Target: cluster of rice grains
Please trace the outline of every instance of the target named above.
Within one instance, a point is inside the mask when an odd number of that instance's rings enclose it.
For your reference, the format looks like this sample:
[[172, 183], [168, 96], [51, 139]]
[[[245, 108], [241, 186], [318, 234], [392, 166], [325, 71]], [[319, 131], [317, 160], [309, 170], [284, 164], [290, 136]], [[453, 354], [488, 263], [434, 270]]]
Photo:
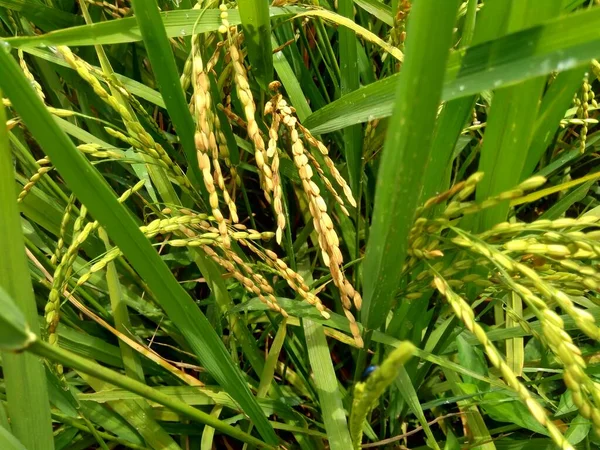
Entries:
[[[413, 279], [400, 295], [416, 299], [431, 286], [446, 298], [454, 313], [474, 335], [481, 344], [490, 362], [498, 371], [509, 387], [515, 391], [539, 423], [546, 427], [551, 437], [563, 449], [572, 448], [552, 421], [546, 411], [525, 387], [477, 322], [472, 308], [460, 291], [466, 292], [467, 284], [478, 284], [483, 297], [506, 301], [508, 292], [521, 299], [532, 315], [541, 325], [540, 331], [533, 331], [526, 319], [519, 317], [519, 325], [554, 353], [555, 361], [564, 367], [563, 378], [581, 415], [591, 421], [595, 430], [600, 433], [600, 385], [586, 373], [586, 363], [581, 350], [566, 331], [564, 321], [556, 310], [566, 314], [583, 334], [594, 341], [600, 340], [600, 330], [593, 315], [580, 306], [598, 302], [596, 294], [600, 285], [600, 276], [595, 263], [600, 257], [600, 216], [587, 215], [577, 219], [538, 220], [531, 223], [513, 222], [500, 223], [484, 233], [472, 234], [457, 227], [461, 217], [495, 206], [502, 202], [521, 199], [528, 190], [536, 189], [546, 182], [543, 177], [530, 178], [515, 188], [479, 203], [467, 201], [483, 174], [477, 173], [450, 190], [430, 200], [420, 210], [412, 232], [410, 256], [405, 267], [407, 272], [421, 261], [429, 268]], [[489, 275], [467, 273], [473, 266], [489, 268]], [[441, 209], [437, 214], [429, 214], [435, 205]]]
[[[280, 311], [272, 292], [258, 274], [249, 272], [249, 267], [241, 263], [238, 256], [228, 248], [226, 237], [227, 223], [219, 210], [219, 200], [215, 185], [219, 188], [229, 209], [232, 223], [238, 220], [232, 196], [227, 192], [219, 165], [219, 158], [226, 159], [221, 149], [226, 150], [226, 142], [220, 127], [230, 125], [219, 123], [211, 102], [209, 73], [213, 69], [221, 51], [228, 54], [233, 74], [233, 87], [242, 106], [244, 115], [236, 118], [235, 123], [244, 125], [254, 149], [254, 157], [265, 199], [272, 204], [276, 219], [276, 242], [281, 243], [286, 223], [279, 166], [280, 157], [290, 157], [283, 149], [279, 133], [285, 133], [291, 146], [291, 157], [298, 171], [318, 238], [318, 242], [324, 262], [329, 268], [335, 285], [339, 290], [343, 308], [349, 322], [351, 331], [357, 345], [363, 347], [363, 342], [352, 309], [353, 305], [360, 310], [362, 298], [343, 274], [343, 258], [339, 245], [339, 239], [318, 183], [328, 191], [338, 204], [343, 213], [348, 214], [344, 201], [338, 193], [326, 173], [309, 149], [315, 149], [326, 166], [330, 176], [340, 188], [350, 205], [356, 206], [351, 190], [329, 156], [327, 148], [297, 121], [294, 110], [278, 91], [279, 83], [274, 82], [269, 86], [275, 95], [265, 104], [264, 115], [272, 117], [267, 140], [261, 131], [257, 119], [257, 109], [250, 86], [242, 52], [238, 45], [240, 36], [235, 27], [229, 26], [227, 8], [220, 5], [222, 24], [218, 30], [224, 37], [223, 45], [217, 45], [217, 50], [205, 66], [202, 61], [197, 35], [192, 38], [191, 77], [194, 92], [191, 106], [197, 122], [196, 143], [199, 163], [210, 198], [212, 213], [219, 223], [219, 230], [224, 239], [220, 255], [214, 250], [207, 250], [208, 254], [237, 278], [249, 291], [253, 292], [274, 310]], [[329, 317], [325, 308], [315, 295], [311, 294], [303, 279], [286, 265], [272, 252], [263, 252], [251, 244], [248, 249], [259, 253], [266, 263], [272, 265], [301, 297], [318, 308], [322, 315]], [[237, 272], [233, 270], [234, 266], [241, 269]], [[186, 83], [186, 75], [181, 80]]]
[[[278, 91], [279, 85], [276, 81], [270, 85], [274, 95], [264, 108], [264, 115], [271, 120], [267, 137], [259, 127], [257, 111], [239, 43], [243, 38], [236, 28], [229, 25], [227, 8], [221, 4], [220, 13], [222, 24], [217, 33], [194, 34], [191, 39], [191, 51], [184, 67], [181, 82], [183, 89], [191, 88], [190, 111], [196, 123], [195, 140], [198, 164], [207, 193], [210, 211], [204, 214], [173, 206], [156, 212], [160, 217], [139, 228], [150, 240], [161, 234], [163, 246], [199, 248], [228, 272], [249, 292], [257, 297], [270, 309], [287, 317], [287, 312], [279, 305], [271, 283], [239, 249], [245, 249], [269, 268], [271, 273], [283, 279], [305, 301], [316, 308], [325, 319], [331, 317], [327, 309], [301, 276], [289, 267], [276, 253], [261, 246], [258, 241], [274, 238], [281, 243], [286, 224], [279, 164], [281, 158], [291, 158], [298, 170], [323, 259], [330, 270], [335, 285], [339, 290], [343, 308], [349, 322], [356, 345], [362, 348], [363, 342], [352, 309], [360, 309], [361, 297], [344, 275], [340, 242], [321, 190], [326, 189], [344, 214], [348, 214], [345, 203], [356, 206], [351, 190], [329, 156], [327, 148], [297, 121], [294, 108], [289, 106]], [[73, 54], [69, 48], [62, 46], [55, 50], [93, 89], [96, 94], [116, 113], [125, 126], [124, 131], [117, 126], [105, 126], [107, 134], [137, 150], [147, 164], [158, 166], [183, 190], [194, 196], [193, 187], [181, 168], [171, 158], [167, 150], [146, 131], [136, 116], [140, 115], [159, 133], [158, 127], [137, 100], [114, 80]], [[235, 190], [240, 181], [235, 165], [231, 163], [224, 127], [231, 127], [231, 123], [219, 119], [211, 78], [219, 61], [224, 61], [225, 70], [232, 70], [231, 86], [222, 86], [226, 106], [230, 104], [227, 88], [234, 90], [243, 108], [243, 116], [237, 116], [228, 108], [221, 108], [231, 122], [245, 130], [254, 149], [254, 158], [265, 198], [273, 207], [276, 219], [276, 231], [272, 233], [249, 229], [240, 223], [235, 202]], [[56, 345], [61, 299], [69, 295], [66, 288], [82, 286], [95, 274], [123, 254], [116, 246], [78, 272], [77, 281], [71, 281], [74, 263], [80, 249], [88, 237], [99, 230], [99, 223], [88, 219], [85, 206], [76, 207], [76, 199], [71, 196], [63, 217], [58, 244], [51, 261], [56, 267], [52, 281], [46, 311], [48, 340]], [[83, 143], [78, 148], [89, 157], [127, 161], [122, 150]], [[37, 160], [39, 167], [18, 197], [21, 201], [41, 177], [52, 169], [49, 158]], [[120, 196], [122, 202], [145, 186], [141, 181]], [[73, 241], [65, 247], [65, 237], [73, 213], [76, 218], [72, 229]], [[215, 47], [214, 53], [205, 59], [202, 50]], [[345, 199], [334, 189], [334, 183], [338, 185]], [[229, 177], [222, 170], [223, 162], [228, 169]], [[284, 148], [288, 143], [292, 149], [288, 154]], [[52, 109], [52, 114], [61, 115], [60, 111]]]
[[[343, 201], [308, 148], [312, 147], [320, 152], [333, 178], [342, 189], [347, 200], [353, 207], [357, 206], [347, 183], [337, 170], [325, 146], [300, 124], [294, 115], [295, 109], [288, 105], [281, 94], [275, 93], [274, 97], [265, 105], [265, 114], [272, 115], [272, 125], [270, 131], [269, 152], [273, 154], [272, 160], [276, 162], [278, 126], [283, 123], [289, 134], [293, 160], [301, 179], [303, 188], [308, 200], [309, 210], [311, 214], [323, 260], [330, 270], [334, 284], [339, 290], [344, 312], [349, 322], [351, 332], [358, 346], [362, 347], [363, 343], [358, 326], [351, 310], [353, 304], [359, 310], [362, 302], [361, 296], [343, 274], [343, 257], [339, 247], [339, 239], [328, 211], [327, 205], [321, 194], [321, 190], [313, 179], [314, 175], [313, 168], [319, 179], [338, 203], [343, 213], [348, 214]], [[270, 87], [275, 91], [279, 86], [278, 82], [273, 82]], [[278, 223], [278, 234], [282, 231]]]

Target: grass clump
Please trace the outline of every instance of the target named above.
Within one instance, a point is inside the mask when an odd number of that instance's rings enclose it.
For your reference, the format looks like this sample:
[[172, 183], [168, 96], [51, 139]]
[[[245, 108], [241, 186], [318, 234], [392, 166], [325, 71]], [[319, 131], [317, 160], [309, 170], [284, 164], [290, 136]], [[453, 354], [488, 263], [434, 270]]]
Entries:
[[[9, 449], [292, 448], [540, 448], [585, 449], [600, 446], [600, 390], [597, 377], [600, 306], [597, 99], [600, 53], [593, 30], [600, 26], [600, 10], [595, 1], [428, 1], [248, 2], [187, 1], [33, 2], [30, 9], [9, 0], [0, 7], [0, 57], [2, 101], [0, 145], [4, 237], [0, 248], [11, 258], [0, 275], [0, 447]], [[21, 403], [37, 408], [32, 416]]]

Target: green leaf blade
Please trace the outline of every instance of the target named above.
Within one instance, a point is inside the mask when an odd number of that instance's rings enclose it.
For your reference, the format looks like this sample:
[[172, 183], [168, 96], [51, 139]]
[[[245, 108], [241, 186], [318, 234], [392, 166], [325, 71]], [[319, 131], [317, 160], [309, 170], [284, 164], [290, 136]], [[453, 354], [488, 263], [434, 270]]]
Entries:
[[[394, 115], [390, 122], [379, 170], [370, 239], [367, 247], [364, 268], [364, 299], [361, 319], [368, 329], [378, 328], [385, 319], [401, 276], [401, 267], [397, 267], [398, 261], [404, 261], [407, 249], [407, 239], [419, 198], [415, 193], [420, 193], [431, 148], [430, 124], [434, 121], [441, 96], [444, 69], [451, 44], [452, 30], [458, 7], [458, 1], [443, 2], [443, 8], [438, 2], [422, 1], [414, 5], [407, 35], [406, 58], [399, 80]], [[433, 28], [437, 33], [430, 33]]]
[[257, 79], [263, 90], [267, 91], [268, 85], [273, 79], [273, 59], [271, 43], [271, 27], [269, 13], [269, 5], [268, 0], [238, 0], [238, 7], [250, 62]]
[[[23, 333], [19, 334], [18, 329], [29, 323], [34, 333], [39, 334], [39, 328], [36, 304], [24, 249], [25, 247], [15, 189], [13, 163], [8, 136], [7, 118], [4, 106], [0, 104], [0, 216], [0, 251], [3, 256], [0, 260], [0, 286], [4, 304], [16, 299], [18, 303], [15, 307], [6, 306], [1, 309], [8, 315], [11, 322], [0, 325], [3, 329], [2, 337], [12, 343], [4, 349], [14, 348], [31, 340], [32, 332], [23, 327]], [[14, 435], [29, 450], [54, 450], [50, 411], [45, 373], [41, 360], [34, 355], [26, 354], [2, 353], [2, 366], [6, 387], [9, 414]], [[8, 58], [16, 66], [9, 54], [0, 48], [1, 56]]]

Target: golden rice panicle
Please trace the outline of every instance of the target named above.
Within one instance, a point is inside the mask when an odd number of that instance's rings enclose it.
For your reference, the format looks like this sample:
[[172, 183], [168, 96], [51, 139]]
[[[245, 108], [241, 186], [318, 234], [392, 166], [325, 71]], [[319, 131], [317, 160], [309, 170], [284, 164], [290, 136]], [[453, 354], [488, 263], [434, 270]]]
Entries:
[[[212, 164], [215, 168], [219, 183], [224, 187], [218, 161], [215, 157], [218, 153], [216, 138], [214, 133], [211, 107], [210, 82], [201, 57], [197, 37], [192, 42], [193, 61], [192, 66], [193, 99], [192, 103], [196, 118], [195, 142], [199, 167], [203, 175], [204, 184], [209, 194], [209, 201], [213, 217], [217, 220], [225, 247], [229, 245], [229, 238], [227, 230], [227, 224], [219, 207], [219, 200], [211, 168], [211, 161], [209, 154], [213, 156]], [[232, 201], [227, 194], [226, 200]]]
[[[349, 216], [349, 212], [345, 206], [344, 202], [327, 177], [318, 162], [309, 150], [305, 147], [305, 153], [307, 157], [321, 179], [327, 189], [337, 202], [339, 207], [343, 213], [347, 216]], [[294, 111], [293, 107], [291, 111]]]
[[[248, 291], [254, 294], [270, 309], [281, 314], [285, 317], [288, 317], [288, 313], [277, 304], [277, 300], [272, 293], [272, 289], [267, 283], [263, 284], [261, 283], [257, 285], [254, 279], [247, 276], [230, 260], [221, 256], [211, 247], [207, 245], [202, 246], [202, 248], [209, 257], [210, 257], [218, 264], [229, 272]], [[246, 268], [252, 272], [247, 265]]]
[[[236, 44], [235, 40], [230, 35], [228, 41], [228, 49], [231, 60], [234, 73], [234, 78], [237, 95], [244, 109], [244, 115], [246, 119], [248, 136], [253, 144], [255, 151], [255, 159], [265, 197], [270, 204], [271, 200], [271, 194], [274, 190], [273, 175], [271, 168], [268, 163], [267, 153], [264, 139], [261, 134], [256, 119], [256, 108], [255, 104], [248, 80], [247, 74], [243, 64], [243, 58]], [[223, 5], [221, 5], [222, 14], [227, 12]]]
[[463, 323], [468, 330], [473, 333], [482, 346], [491, 364], [498, 369], [507, 385], [515, 391], [535, 419], [548, 430], [550, 436], [560, 449], [565, 450], [573, 450], [572, 446], [565, 438], [558, 428], [549, 417], [547, 412], [520, 381], [505, 361], [503, 357], [493, 344], [481, 326], [476, 322], [474, 312], [466, 301], [452, 290], [447, 281], [436, 274], [434, 281], [434, 286], [447, 300], [456, 315]]
[[89, 64], [73, 54], [69, 47], [65, 46], [57, 46], [57, 50], [71, 68], [75, 69], [77, 72], [90, 86], [99, 97], [119, 114], [127, 128], [129, 137], [120, 133], [120, 138], [127, 142], [132, 140], [138, 144], [134, 146], [146, 154], [161, 161], [163, 167], [167, 168], [182, 187], [186, 188], [190, 188], [190, 182], [179, 166], [175, 164], [161, 145], [157, 143], [138, 121], [133, 112], [105, 89], [94, 74], [95, 70]]
[[[541, 298], [524, 285], [517, 282], [507, 273], [500, 272], [503, 282], [513, 291], [519, 294], [523, 300], [536, 315], [542, 324], [542, 337], [564, 367], [563, 377], [567, 386], [573, 393], [573, 400], [583, 417], [591, 419], [596, 430], [600, 424], [600, 390], [598, 384], [591, 380], [585, 372], [586, 366], [579, 349], [573, 342], [570, 336], [564, 329], [564, 324], [561, 318], [549, 308], [548, 303]], [[536, 271], [525, 265], [512, 259], [495, 248], [484, 243], [470, 240], [466, 233], [461, 232], [461, 238], [453, 240], [458, 244], [486, 257], [498, 267], [510, 273], [519, 273], [522, 277], [520, 282], [527, 281], [546, 298], [548, 302], [556, 303], [566, 311], [570, 313], [571, 317], [580, 315], [582, 322], [587, 317], [592, 317], [589, 313], [573, 306], [571, 302], [563, 292], [558, 291], [540, 278]], [[576, 324], [587, 334], [592, 333], [593, 320], [585, 324], [588, 330], [574, 317]], [[557, 292], [564, 296], [563, 303], [557, 299]]]
[[578, 327], [582, 331], [588, 336], [596, 341], [600, 341], [600, 329], [596, 324], [594, 316], [587, 311], [574, 305], [569, 296], [562, 291], [557, 289], [550, 284], [545, 282], [536, 271], [522, 263], [515, 262], [514, 267], [522, 276], [529, 279], [540, 293], [550, 302], [554, 302], [560, 306], [575, 322]]
[[56, 247], [50, 261], [51, 261], [52, 265], [56, 265], [58, 261], [62, 254], [62, 252], [65, 242], [65, 238], [67, 231], [67, 227], [69, 222], [71, 218], [71, 213], [74, 206], [75, 201], [75, 197], [72, 193], [69, 198], [62, 217], [60, 227], [58, 239]]
[[18, 195], [17, 202], [22, 202], [23, 200], [35, 185], [46, 173], [50, 172], [54, 168], [50, 164], [50, 160], [46, 157], [35, 162], [40, 166], [34, 174], [30, 177], [28, 181], [23, 187], [21, 191]]
[[[281, 123], [280, 115], [275, 113], [273, 105], [277, 105], [282, 98], [281, 94], [276, 93], [272, 99], [265, 105], [265, 115], [272, 114], [272, 121], [269, 130], [269, 138], [267, 150], [267, 158], [271, 158], [271, 170], [273, 178], [273, 206], [276, 216], [277, 225], [276, 236], [277, 243], [281, 245], [282, 236], [286, 225], [286, 221], [283, 209], [282, 194], [282, 187], [279, 172], [279, 158], [277, 146], [280, 123]], [[279, 82], [272, 82], [269, 86], [271, 90], [276, 91], [279, 86]]]
[[351, 332], [358, 348], [364, 345], [359, 328], [353, 315], [350, 310], [352, 306], [351, 300], [355, 300], [358, 308], [361, 303], [360, 298], [356, 292], [346, 280], [343, 273], [343, 257], [339, 245], [339, 239], [327, 210], [326, 202], [320, 194], [320, 189], [312, 180], [313, 172], [306, 154], [304, 145], [298, 134], [297, 121], [289, 107], [283, 106], [279, 111], [282, 117], [282, 122], [289, 128], [292, 146], [292, 155], [306, 194], [310, 211], [324, 262], [329, 268], [334, 283], [339, 290], [344, 312], [349, 322]]
[[582, 416], [592, 421], [593, 426], [596, 432], [600, 431], [600, 385], [590, 378], [586, 372], [586, 365], [579, 347], [574, 344], [570, 336], [564, 329], [564, 322], [555, 312], [549, 309], [545, 309], [542, 314], [542, 332], [552, 350], [564, 367], [563, 378], [567, 387], [571, 392], [573, 401]]
[[[93, 230], [93, 223], [87, 223], [84, 227], [83, 224], [87, 215], [87, 209], [85, 205], [81, 205], [80, 212], [73, 225], [72, 242], [62, 256], [54, 271], [50, 290], [47, 302], [45, 306], [45, 319], [48, 342], [52, 345], [58, 345], [58, 335], [56, 331], [60, 320], [60, 315], [61, 297], [63, 293], [64, 286], [69, 277], [80, 247]], [[56, 368], [61, 374], [62, 368], [60, 365]]]
[[334, 162], [330, 159], [328, 151], [324, 144], [313, 136], [308, 129], [307, 129], [300, 124], [298, 126], [300, 130], [309, 144], [320, 151], [323, 156], [327, 166], [335, 180], [342, 189], [349, 202], [353, 207], [357, 206], [350, 187], [335, 166]]
[[251, 243], [245, 240], [240, 240], [241, 244], [246, 246], [257, 255], [269, 266], [277, 272], [288, 284], [296, 292], [308, 303], [316, 308], [324, 319], [329, 319], [330, 315], [326, 308], [315, 294], [311, 293], [302, 276], [287, 266], [285, 262], [279, 258], [275, 252], [267, 249], [263, 251]]
[[34, 88], [39, 97], [44, 101], [45, 99], [45, 95], [42, 90], [41, 86], [30, 71], [26, 62], [24, 58], [23, 49], [18, 50], [19, 63], [22, 70], [24, 74]]
[[238, 174], [235, 166], [231, 162], [229, 149], [226, 137], [222, 127], [225, 126], [230, 126], [228, 122], [222, 123], [219, 117], [219, 114], [215, 114], [215, 127], [219, 152], [221, 157], [224, 161], [226, 165], [229, 169], [233, 182], [234, 194], [236, 185], [241, 184], [241, 179]]
[[[218, 116], [213, 109], [213, 105], [211, 101], [210, 91], [208, 91], [206, 110], [206, 117], [212, 134], [209, 139], [214, 169], [214, 178], [223, 194], [223, 198], [228, 208], [232, 222], [236, 224], [239, 220], [236, 206], [232, 196], [227, 189], [221, 168], [219, 158], [223, 158], [230, 169], [233, 179], [237, 180], [237, 174], [234, 168], [231, 167], [231, 163], [229, 159], [229, 152], [226, 138], [224, 134], [221, 130], [221, 123]], [[208, 81], [208, 73], [210, 73], [219, 58], [221, 45], [219, 44], [213, 55], [206, 64], [206, 68], [203, 71], [206, 76], [206, 81]], [[193, 51], [200, 53], [197, 39]], [[210, 83], [206, 88], [210, 90]], [[195, 35], [196, 40], [200, 35]]]

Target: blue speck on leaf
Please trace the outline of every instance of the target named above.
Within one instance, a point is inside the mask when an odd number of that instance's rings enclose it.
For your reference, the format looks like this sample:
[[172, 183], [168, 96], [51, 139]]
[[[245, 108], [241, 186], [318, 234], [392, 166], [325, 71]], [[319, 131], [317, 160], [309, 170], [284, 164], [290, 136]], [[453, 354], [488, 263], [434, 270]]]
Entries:
[[370, 374], [376, 370], [378, 366], [376, 365], [372, 365], [368, 367], [367, 367], [363, 373], [362, 375], [362, 379], [365, 380]]

